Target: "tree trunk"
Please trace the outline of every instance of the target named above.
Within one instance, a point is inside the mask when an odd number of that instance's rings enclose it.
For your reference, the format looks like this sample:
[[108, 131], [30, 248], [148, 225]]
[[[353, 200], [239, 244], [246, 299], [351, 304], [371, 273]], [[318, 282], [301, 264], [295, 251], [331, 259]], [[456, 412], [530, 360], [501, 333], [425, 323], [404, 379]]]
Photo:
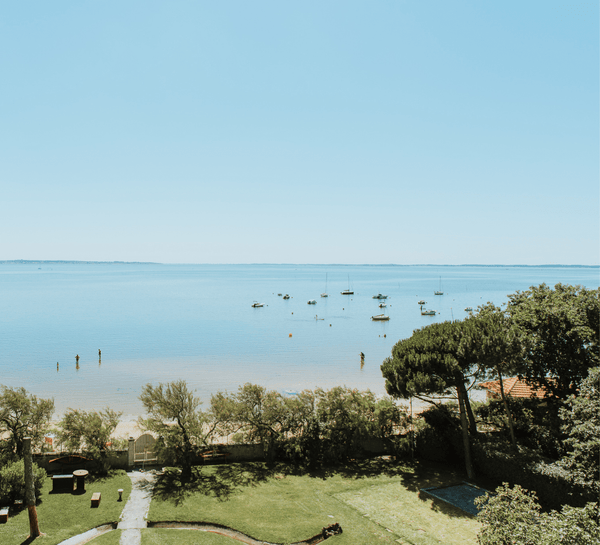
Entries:
[[192, 467], [190, 459], [186, 459], [182, 461], [182, 465], [181, 480], [184, 484], [190, 482], [192, 474]]
[[460, 385], [461, 391], [463, 395], [463, 400], [465, 404], [466, 412], [469, 422], [469, 428], [472, 435], [477, 436], [478, 432], [475, 418], [471, 407], [470, 402], [467, 391], [463, 383], [461, 381]]
[[462, 431], [464, 452], [465, 456], [465, 462], [468, 479], [473, 480], [475, 479], [475, 473], [472, 464], [471, 458], [470, 445], [467, 422], [466, 412], [464, 400], [464, 395], [460, 388], [457, 389], [459, 404], [461, 425]]
[[503, 382], [503, 378], [501, 373], [499, 367], [496, 367], [499, 379], [500, 389], [501, 396], [503, 401], [508, 421], [512, 445], [515, 450], [517, 449], [517, 444], [514, 432], [513, 422], [507, 398], [504, 391]]
[[31, 437], [26, 437], [23, 442], [24, 460], [25, 486], [25, 501], [28, 509], [30, 528], [30, 538], [35, 538], [41, 535], [40, 534], [36, 507], [35, 489], [33, 479], [32, 457], [31, 450]]

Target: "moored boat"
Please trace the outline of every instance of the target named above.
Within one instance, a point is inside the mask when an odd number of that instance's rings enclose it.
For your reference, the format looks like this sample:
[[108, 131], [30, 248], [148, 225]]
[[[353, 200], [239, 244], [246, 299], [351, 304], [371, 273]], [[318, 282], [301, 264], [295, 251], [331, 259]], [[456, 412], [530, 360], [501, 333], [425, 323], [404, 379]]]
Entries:
[[376, 315], [371, 317], [371, 320], [376, 321], [389, 321], [390, 317], [384, 314], [379, 314], [381, 315]]

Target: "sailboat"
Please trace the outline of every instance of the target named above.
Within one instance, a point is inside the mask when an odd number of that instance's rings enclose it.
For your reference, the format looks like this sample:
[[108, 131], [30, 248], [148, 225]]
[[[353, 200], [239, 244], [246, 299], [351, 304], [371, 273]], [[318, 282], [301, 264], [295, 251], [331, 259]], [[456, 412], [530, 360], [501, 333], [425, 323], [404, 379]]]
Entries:
[[325, 292], [321, 294], [321, 297], [328, 297], [327, 288], [327, 272], [326, 274], [326, 283]]
[[442, 290], [442, 286], [441, 277], [440, 275], [439, 286], [439, 290], [434, 292], [434, 295], [442, 295], [445, 293]]
[[354, 294], [354, 291], [350, 290], [349, 275], [348, 276], [348, 289], [342, 291], [341, 294], [344, 295], [350, 295]]

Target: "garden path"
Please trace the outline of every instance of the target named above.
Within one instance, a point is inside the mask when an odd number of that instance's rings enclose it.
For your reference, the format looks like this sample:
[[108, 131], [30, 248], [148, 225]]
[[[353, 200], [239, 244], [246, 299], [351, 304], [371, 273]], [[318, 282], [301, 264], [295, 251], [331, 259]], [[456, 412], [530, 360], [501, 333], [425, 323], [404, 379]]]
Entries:
[[149, 508], [156, 476], [155, 472], [146, 472], [134, 471], [128, 473], [132, 482], [132, 490], [129, 498], [123, 510], [120, 521], [117, 528], [123, 530], [120, 539], [120, 545], [140, 545], [141, 541], [141, 529], [146, 528], [147, 524], [146, 518]]

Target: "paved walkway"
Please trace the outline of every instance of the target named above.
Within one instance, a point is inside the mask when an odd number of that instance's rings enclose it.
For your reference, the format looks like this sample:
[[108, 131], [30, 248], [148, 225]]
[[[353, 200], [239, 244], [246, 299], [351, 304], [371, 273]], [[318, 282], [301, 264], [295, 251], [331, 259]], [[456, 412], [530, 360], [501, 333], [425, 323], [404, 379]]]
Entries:
[[[129, 498], [122, 512], [120, 521], [117, 528], [122, 530], [120, 541], [120, 545], [140, 545], [141, 541], [141, 529], [147, 527], [147, 522], [146, 518], [149, 508], [156, 476], [155, 472], [144, 472], [134, 471], [128, 473], [132, 483], [132, 490]], [[106, 525], [69, 538], [58, 545], [82, 545], [93, 539], [97, 536], [113, 529], [111, 525]]]
[[147, 527], [147, 522], [146, 518], [149, 508], [156, 476], [155, 472], [143, 472], [135, 471], [128, 473], [132, 482], [132, 490], [129, 498], [123, 510], [120, 521], [117, 528], [122, 530], [120, 541], [120, 545], [140, 545], [141, 541], [141, 532], [140, 530]]

